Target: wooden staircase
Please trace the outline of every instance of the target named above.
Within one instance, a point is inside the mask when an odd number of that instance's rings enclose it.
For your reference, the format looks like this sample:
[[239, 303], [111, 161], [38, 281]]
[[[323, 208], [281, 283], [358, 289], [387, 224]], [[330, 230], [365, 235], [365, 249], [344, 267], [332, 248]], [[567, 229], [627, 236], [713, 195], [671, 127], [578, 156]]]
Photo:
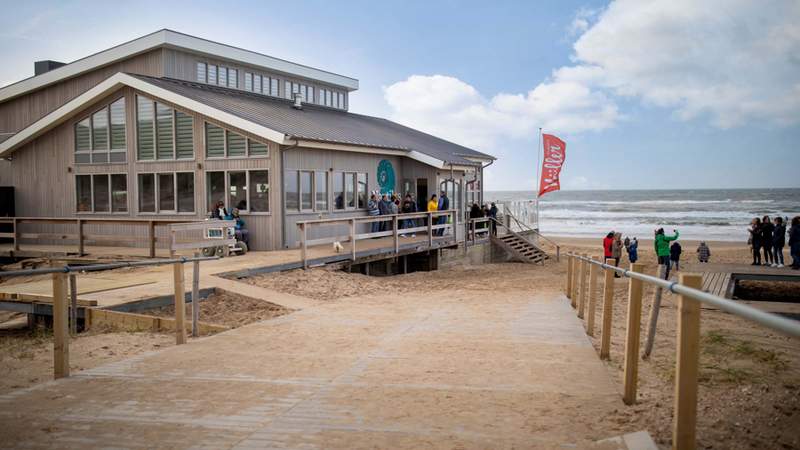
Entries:
[[492, 237], [492, 242], [503, 248], [510, 254], [518, 260], [522, 262], [533, 264], [543, 264], [549, 257], [545, 252], [520, 235], [512, 232], [504, 235]]

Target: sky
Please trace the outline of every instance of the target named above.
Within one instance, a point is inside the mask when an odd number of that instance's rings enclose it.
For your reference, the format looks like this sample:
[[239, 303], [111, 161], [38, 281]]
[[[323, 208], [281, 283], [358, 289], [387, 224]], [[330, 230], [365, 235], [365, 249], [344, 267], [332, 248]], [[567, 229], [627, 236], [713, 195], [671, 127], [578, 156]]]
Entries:
[[486, 172], [485, 190], [531, 190], [535, 189], [539, 128], [567, 141], [566, 161], [561, 176], [561, 189], [671, 189], [800, 187], [800, 2], [727, 0], [603, 1], [311, 1], [169, 1], [108, 2], [34, 1], [8, 2], [0, 19], [0, 85], [5, 85], [33, 75], [33, 61], [47, 59], [69, 62], [163, 28], [171, 29], [360, 79], [360, 89], [350, 96], [350, 111], [391, 119], [499, 158]]

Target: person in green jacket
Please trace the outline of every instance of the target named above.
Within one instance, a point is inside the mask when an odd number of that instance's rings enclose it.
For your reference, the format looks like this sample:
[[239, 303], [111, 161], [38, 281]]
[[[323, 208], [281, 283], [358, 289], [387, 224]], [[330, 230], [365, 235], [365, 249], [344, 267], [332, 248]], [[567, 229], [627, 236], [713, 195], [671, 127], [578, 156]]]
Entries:
[[654, 243], [659, 265], [666, 265], [666, 270], [665, 279], [669, 279], [670, 269], [670, 246], [669, 242], [672, 241], [677, 240], [679, 236], [679, 232], [677, 230], [673, 230], [675, 234], [672, 236], [665, 235], [663, 227], [656, 230]]

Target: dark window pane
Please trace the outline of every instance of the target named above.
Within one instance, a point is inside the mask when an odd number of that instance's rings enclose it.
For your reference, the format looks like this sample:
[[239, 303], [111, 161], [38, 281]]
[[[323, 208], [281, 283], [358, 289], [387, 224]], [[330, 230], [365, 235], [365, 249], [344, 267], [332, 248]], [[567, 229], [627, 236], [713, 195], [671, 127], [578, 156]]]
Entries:
[[328, 185], [327, 181], [328, 177], [328, 172], [315, 172], [315, 209], [319, 211], [326, 211], [328, 208]]
[[108, 212], [110, 207], [109, 180], [108, 175], [104, 174], [100, 175], [93, 175], [94, 209], [95, 212]]
[[299, 200], [298, 177], [298, 171], [285, 171], [284, 185], [285, 199], [285, 207], [287, 211], [295, 211], [299, 209]]
[[176, 110], [176, 141], [177, 159], [194, 159], [193, 142], [193, 121], [192, 116]]
[[224, 142], [224, 130], [221, 128], [209, 123], [206, 123], [206, 137], [207, 157], [211, 158], [216, 157], [225, 157]]
[[249, 140], [249, 154], [252, 156], [264, 156], [268, 155], [268, 149], [267, 145], [257, 141]]
[[139, 212], [155, 212], [155, 174], [138, 174], [139, 182], [139, 187], [138, 191], [139, 199]]
[[355, 173], [345, 173], [345, 198], [346, 204], [348, 208], [355, 208], [355, 188], [354, 181]]
[[110, 149], [114, 150], [124, 150], [126, 146], [125, 117], [125, 98], [121, 98], [110, 105], [111, 141]]
[[153, 102], [143, 97], [137, 97], [137, 137], [138, 159], [143, 160], [150, 160], [154, 159], [154, 150], [155, 146], [154, 139], [154, 109]]
[[175, 211], [175, 206], [174, 177], [170, 172], [165, 174], [158, 174], [159, 211]]
[[91, 186], [91, 175], [76, 175], [76, 197], [77, 201], [76, 208], [77, 212], [88, 212], [92, 211]]
[[358, 186], [357, 184], [358, 205], [358, 209], [365, 209], [367, 202], [367, 173], [359, 173], [357, 177]]
[[108, 111], [105, 109], [97, 112], [92, 116], [92, 137], [93, 151], [108, 151]]
[[269, 175], [268, 171], [250, 171], [250, 212], [269, 212]]
[[90, 119], [86, 118], [76, 124], [75, 129], [75, 151], [89, 151], [91, 148], [91, 136]]
[[246, 152], [246, 142], [245, 137], [239, 134], [229, 131], [227, 133], [228, 157], [238, 157], [245, 156]]
[[345, 174], [341, 173], [335, 173], [333, 176], [333, 189], [335, 205], [335, 209], [339, 210], [344, 208], [345, 204], [344, 197], [344, 183], [343, 181]]
[[225, 173], [220, 171], [221, 172], [207, 172], [207, 204], [208, 212], [212, 212], [216, 206], [218, 202], [222, 201], [224, 204], [225, 196]]
[[311, 210], [313, 206], [312, 178], [313, 172], [306, 171], [302, 171], [300, 174], [301, 210]]
[[127, 176], [124, 174], [111, 174], [111, 200], [112, 212], [128, 212], [127, 185]]
[[242, 171], [238, 171], [236, 172], [228, 172], [229, 180], [228, 179], [229, 189], [229, 207], [241, 210], [247, 210], [247, 195], [246, 172]]
[[156, 102], [156, 121], [157, 143], [157, 155], [158, 159], [173, 159], [173, 110], [167, 106]]
[[177, 190], [178, 212], [194, 212], [194, 173], [177, 173]]

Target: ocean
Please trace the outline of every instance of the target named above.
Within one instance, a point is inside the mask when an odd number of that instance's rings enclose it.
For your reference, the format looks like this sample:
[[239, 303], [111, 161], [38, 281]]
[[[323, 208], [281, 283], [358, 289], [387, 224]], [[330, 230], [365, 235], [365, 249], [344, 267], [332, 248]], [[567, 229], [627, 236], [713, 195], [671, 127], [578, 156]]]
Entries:
[[[800, 189], [726, 189], [704, 190], [622, 190], [590, 191], [559, 191], [550, 193], [542, 197], [540, 209], [541, 232], [545, 235], [580, 237], [600, 237], [612, 230], [620, 232], [625, 236], [644, 238], [652, 238], [654, 229], [663, 227], [668, 234], [674, 229], [679, 230], [682, 238], [686, 239], [746, 242], [748, 237], [747, 227], [754, 217], [773, 216], [793, 217], [800, 214]], [[532, 191], [487, 191], [484, 198], [488, 201], [506, 201], [531, 202], [537, 194]]]

